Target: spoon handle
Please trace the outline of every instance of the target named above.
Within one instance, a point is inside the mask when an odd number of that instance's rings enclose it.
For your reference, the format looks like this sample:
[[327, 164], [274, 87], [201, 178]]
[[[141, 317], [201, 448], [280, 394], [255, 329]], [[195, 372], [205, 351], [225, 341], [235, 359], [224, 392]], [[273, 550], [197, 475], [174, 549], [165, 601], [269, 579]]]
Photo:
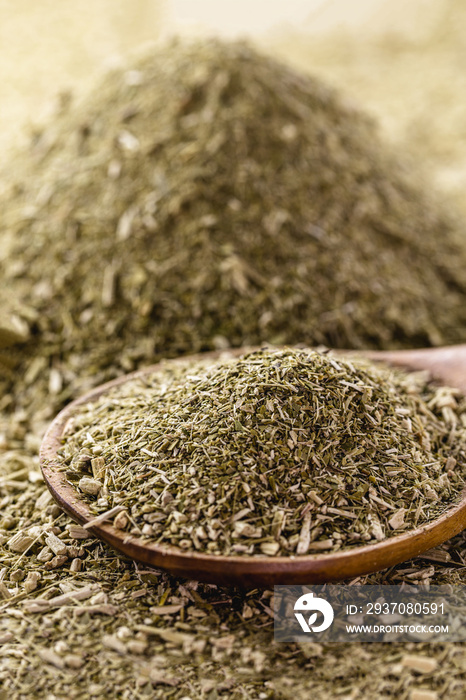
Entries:
[[402, 366], [414, 370], [428, 370], [433, 378], [447, 385], [457, 388], [466, 394], [466, 344], [433, 348], [429, 348], [394, 351], [378, 351], [362, 353], [371, 360], [381, 360], [397, 366]]

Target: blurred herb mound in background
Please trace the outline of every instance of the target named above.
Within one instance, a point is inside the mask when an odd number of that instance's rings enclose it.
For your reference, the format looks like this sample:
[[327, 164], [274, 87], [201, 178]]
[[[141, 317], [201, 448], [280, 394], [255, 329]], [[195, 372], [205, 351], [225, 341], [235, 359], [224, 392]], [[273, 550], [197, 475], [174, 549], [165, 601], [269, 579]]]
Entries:
[[75, 375], [105, 377], [164, 356], [260, 342], [323, 344], [338, 347], [406, 347], [466, 341], [466, 239], [423, 182], [382, 146], [371, 121], [318, 80], [298, 74], [244, 44], [215, 41], [188, 44], [175, 42], [136, 61], [132, 69], [114, 70], [78, 107], [67, 107], [37, 138], [30, 152], [18, 158], [16, 183], [5, 197], [2, 217], [10, 252], [0, 260], [0, 274], [26, 307], [30, 325], [41, 335], [41, 355], [31, 376], [51, 367], [63, 376], [51, 380], [56, 390]]

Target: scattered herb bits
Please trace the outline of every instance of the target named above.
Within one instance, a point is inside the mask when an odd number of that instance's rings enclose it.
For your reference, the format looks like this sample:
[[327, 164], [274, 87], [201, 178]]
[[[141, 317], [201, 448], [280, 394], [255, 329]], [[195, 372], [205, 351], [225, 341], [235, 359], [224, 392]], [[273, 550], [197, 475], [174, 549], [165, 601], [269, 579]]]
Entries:
[[[121, 507], [114, 526], [157, 543], [213, 554], [284, 556], [335, 551], [384, 539], [432, 520], [456, 501], [463, 483], [461, 473], [466, 463], [466, 405], [455, 390], [428, 385], [423, 377], [311, 350], [293, 349], [265, 349], [225, 361], [168, 362], [154, 373], [133, 379], [101, 396], [97, 401], [78, 407], [66, 427], [59, 459], [68, 479], [97, 516], [117, 506]], [[98, 462], [99, 480], [92, 475]]]

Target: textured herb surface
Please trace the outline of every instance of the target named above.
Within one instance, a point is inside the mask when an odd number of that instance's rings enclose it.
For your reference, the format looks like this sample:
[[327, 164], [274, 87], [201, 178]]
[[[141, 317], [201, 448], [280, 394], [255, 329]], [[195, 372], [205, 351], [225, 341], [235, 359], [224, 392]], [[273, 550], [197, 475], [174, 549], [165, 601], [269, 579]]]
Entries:
[[465, 341], [466, 246], [463, 227], [443, 209], [430, 188], [381, 142], [371, 121], [323, 83], [288, 68], [242, 44], [204, 42], [170, 44], [134, 62], [131, 69], [114, 70], [82, 104], [63, 106], [63, 111], [36, 140], [28, 154], [18, 155], [2, 205], [2, 244], [9, 254], [0, 256], [0, 274], [7, 290], [15, 289], [19, 309], [40, 339], [41, 351], [59, 372], [62, 359], [67, 358], [62, 374], [110, 374], [110, 366], [126, 370], [156, 357], [265, 342], [323, 344], [333, 347], [408, 347]]
[[[78, 408], [68, 423], [60, 460], [68, 478], [98, 514], [120, 505], [123, 511], [116, 516], [117, 525], [154, 541], [212, 553], [247, 555], [284, 555], [332, 550], [382, 539], [432, 519], [458, 497], [466, 464], [466, 406], [457, 402], [458, 391], [427, 386], [421, 378], [312, 351], [291, 349], [262, 350], [225, 362], [167, 363], [159, 372], [129, 381], [94, 402]], [[439, 406], [449, 411], [438, 414]]]
[[[268, 340], [379, 347], [409, 346], [464, 340], [464, 248], [453, 240], [459, 227], [441, 212], [429, 190], [386, 153], [368, 122], [318, 81], [302, 78], [245, 48], [206, 44], [189, 49], [174, 47], [114, 73], [84, 104], [73, 106], [36, 138], [32, 151], [16, 157], [17, 182], [2, 200], [0, 264], [1, 280], [0, 367], [10, 379], [0, 389], [0, 690], [5, 698], [175, 698], [288, 700], [407, 697], [428, 690], [431, 697], [464, 700], [466, 661], [462, 646], [455, 644], [273, 644], [272, 590], [238, 590], [176, 579], [159, 570], [138, 566], [91, 537], [54, 504], [38, 470], [38, 447], [48, 423], [66, 402], [104, 380], [171, 354]], [[464, 533], [415, 559], [350, 583], [465, 584], [466, 542]], [[460, 428], [461, 398], [439, 389], [430, 409], [454, 436]], [[2, 317], [11, 311], [29, 327], [33, 342], [27, 347], [25, 328]], [[433, 670], [419, 673], [406, 661], [415, 653]], [[217, 134], [226, 136], [223, 146], [207, 143]], [[11, 369], [23, 357], [27, 361], [19, 373]], [[429, 138], [435, 133], [428, 118]], [[21, 358], [18, 342], [26, 345]]]

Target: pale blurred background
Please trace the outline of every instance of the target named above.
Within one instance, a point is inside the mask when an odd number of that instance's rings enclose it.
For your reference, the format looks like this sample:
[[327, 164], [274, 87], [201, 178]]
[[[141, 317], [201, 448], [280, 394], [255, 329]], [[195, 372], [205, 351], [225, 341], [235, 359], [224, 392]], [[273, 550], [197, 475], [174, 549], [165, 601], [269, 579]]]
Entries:
[[249, 37], [265, 50], [329, 81], [377, 117], [386, 138], [399, 144], [418, 159], [448, 197], [453, 197], [466, 214], [466, 199], [462, 194], [466, 179], [466, 2], [461, 0], [240, 0], [229, 2], [218, 0], [53, 0], [0, 0], [0, 146], [4, 165], [7, 152], [24, 144], [33, 126], [53, 111], [58, 93], [69, 90], [79, 96], [109, 66], [129, 62], [132, 54], [175, 33], [200, 36], [216, 34], [231, 37]]

